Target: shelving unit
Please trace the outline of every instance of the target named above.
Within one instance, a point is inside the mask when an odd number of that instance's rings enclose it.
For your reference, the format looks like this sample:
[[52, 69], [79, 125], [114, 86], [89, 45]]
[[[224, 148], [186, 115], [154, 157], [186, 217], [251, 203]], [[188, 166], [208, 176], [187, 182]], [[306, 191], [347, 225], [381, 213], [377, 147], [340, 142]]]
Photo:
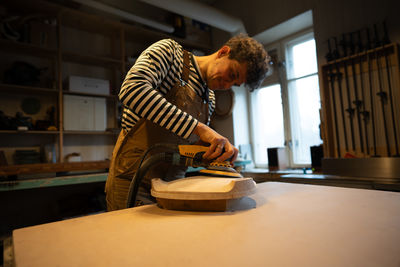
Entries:
[[52, 131], [46, 130], [48, 131], [42, 131], [30, 130], [26, 131], [10, 130], [0, 130], [0, 134], [17, 134], [21, 135], [36, 134], [57, 134], [57, 135], [61, 132], [59, 131]]
[[0, 84], [0, 88], [1, 92], [15, 92], [24, 94], [26, 93], [27, 94], [31, 93], [44, 94], [48, 95], [49, 94], [58, 94], [58, 91], [54, 89], [46, 88], [35, 87], [27, 86], [23, 86], [8, 84]]
[[[0, 39], [1, 52], [10, 58], [6, 63], [11, 64], [12, 54], [26, 56], [33, 61], [38, 61], [47, 67], [50, 73], [46, 84], [30, 85], [24, 85], [6, 84], [0, 80], [0, 95], [18, 98], [34, 97], [47, 102], [45, 106], [54, 106], [56, 119], [55, 124], [56, 130], [52, 131], [35, 130], [21, 131], [7, 129], [0, 131], [0, 150], [5, 147], [10, 151], [22, 147], [38, 147], [53, 146], [57, 156], [56, 164], [62, 164], [66, 155], [81, 147], [90, 151], [88, 155], [82, 154], [82, 161], [89, 162], [99, 162], [102, 167], [107, 164], [119, 132], [118, 117], [118, 103], [117, 94], [126, 72], [132, 64], [127, 61], [127, 55], [138, 55], [146, 47], [152, 43], [163, 38], [173, 38], [188, 48], [201, 50], [207, 53], [211, 51], [211, 44], [191, 41], [135, 25], [131, 25], [118, 21], [46, 1], [8, 0], [0, 2], [0, 7], [10, 13], [23, 15], [40, 14], [56, 22], [53, 30], [56, 37], [56, 43], [48, 46]], [[64, 130], [64, 112], [63, 103], [65, 95], [73, 95], [87, 97], [96, 97], [106, 99], [107, 115], [107, 131], [74, 131]], [[110, 95], [93, 94], [68, 91], [64, 82], [69, 75], [73, 75], [110, 80]], [[11, 168], [15, 166], [0, 166], [0, 172], [6, 168]], [[32, 115], [32, 119], [44, 119], [39, 117]], [[15, 114], [5, 114], [11, 117]], [[68, 166], [73, 170], [73, 164]], [[16, 105], [15, 111], [19, 111]]]
[[34, 54], [41, 57], [53, 58], [57, 56], [57, 50], [55, 49], [48, 48], [30, 44], [28, 43], [24, 43], [12, 41], [4, 39], [0, 39], [0, 48], [11, 52], [15, 52], [27, 54]]

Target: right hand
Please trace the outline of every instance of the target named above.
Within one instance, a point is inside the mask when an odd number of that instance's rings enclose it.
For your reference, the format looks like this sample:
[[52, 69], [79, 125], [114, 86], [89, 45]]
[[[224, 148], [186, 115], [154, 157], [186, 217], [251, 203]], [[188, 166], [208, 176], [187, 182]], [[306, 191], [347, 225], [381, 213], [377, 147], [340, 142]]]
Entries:
[[210, 144], [209, 148], [203, 156], [203, 158], [210, 160], [216, 159], [217, 162], [221, 162], [230, 159], [231, 165], [236, 160], [238, 153], [238, 149], [231, 144], [227, 138], [219, 134], [215, 131], [206, 125], [198, 121], [198, 125], [195, 128], [193, 133], [199, 136], [200, 140], [206, 143]]

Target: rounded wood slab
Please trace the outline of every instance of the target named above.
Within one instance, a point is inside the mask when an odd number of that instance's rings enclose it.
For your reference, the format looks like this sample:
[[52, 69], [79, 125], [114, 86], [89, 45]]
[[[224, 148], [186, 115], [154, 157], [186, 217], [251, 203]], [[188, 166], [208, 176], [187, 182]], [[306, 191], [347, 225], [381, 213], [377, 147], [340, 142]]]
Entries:
[[157, 198], [183, 200], [223, 200], [240, 198], [254, 193], [256, 189], [256, 185], [252, 178], [222, 178], [203, 176], [193, 176], [195, 177], [184, 178], [169, 182], [166, 182], [158, 178], [152, 180], [152, 184], [151, 195]]

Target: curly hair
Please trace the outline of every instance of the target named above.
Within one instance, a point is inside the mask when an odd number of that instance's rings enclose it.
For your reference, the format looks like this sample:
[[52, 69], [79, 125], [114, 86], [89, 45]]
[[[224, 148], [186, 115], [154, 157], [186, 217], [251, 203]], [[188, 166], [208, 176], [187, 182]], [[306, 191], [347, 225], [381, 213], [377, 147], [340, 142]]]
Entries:
[[247, 63], [247, 74], [246, 85], [249, 89], [251, 91], [258, 88], [266, 76], [269, 68], [269, 64], [270, 58], [264, 48], [259, 42], [245, 34], [240, 34], [233, 37], [224, 44], [230, 47], [230, 51], [229, 58], [234, 59], [241, 63]]

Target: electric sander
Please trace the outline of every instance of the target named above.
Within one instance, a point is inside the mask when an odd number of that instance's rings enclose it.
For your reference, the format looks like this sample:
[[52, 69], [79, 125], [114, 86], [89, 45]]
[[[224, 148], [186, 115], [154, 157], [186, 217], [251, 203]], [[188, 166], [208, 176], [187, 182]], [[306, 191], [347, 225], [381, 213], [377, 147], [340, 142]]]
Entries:
[[[130, 185], [127, 203], [128, 208], [133, 206], [136, 201], [136, 196], [141, 181], [148, 169], [154, 166], [160, 162], [166, 162], [172, 165], [192, 167], [204, 167], [199, 172], [200, 176], [196, 176], [185, 178], [175, 180], [171, 182], [166, 182], [158, 178], [152, 180], [152, 188], [151, 193], [157, 200], [160, 207], [167, 209], [201, 211], [224, 211], [228, 209], [233, 200], [237, 200], [254, 192], [256, 187], [255, 183], [252, 178], [245, 178], [233, 168], [229, 161], [222, 162], [210, 161], [203, 158], [204, 153], [209, 149], [205, 146], [191, 145], [157, 144], [146, 151], [142, 157], [139, 167]], [[146, 156], [153, 150], [158, 150], [160, 149], [165, 151], [160, 153], [155, 153], [148, 157]]]
[[227, 177], [238, 178], [243, 176], [235, 170], [229, 161], [219, 162], [213, 161], [209, 161], [203, 158], [203, 156], [208, 149], [209, 148], [205, 146], [195, 145], [179, 145], [178, 148], [180, 156], [186, 160], [183, 164], [184, 166], [199, 167], [205, 167], [198, 172], [198, 173], [211, 176]]

